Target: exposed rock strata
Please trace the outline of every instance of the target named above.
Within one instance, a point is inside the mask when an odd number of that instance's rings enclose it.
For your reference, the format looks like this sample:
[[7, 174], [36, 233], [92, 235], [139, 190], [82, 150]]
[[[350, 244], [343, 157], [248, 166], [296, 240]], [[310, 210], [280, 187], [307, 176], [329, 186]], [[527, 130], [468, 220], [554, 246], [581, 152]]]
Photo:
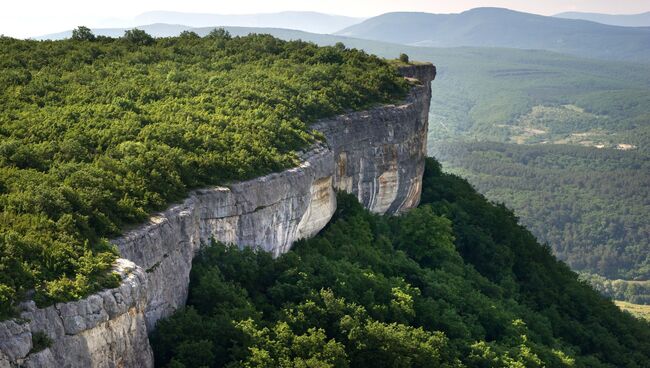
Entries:
[[[326, 144], [318, 145], [301, 156], [302, 164], [295, 168], [227, 186], [193, 191], [186, 200], [151, 218], [149, 223], [113, 241], [122, 253], [116, 269], [123, 276], [120, 287], [95, 294], [77, 302], [61, 303], [41, 310], [32, 303], [27, 303], [19, 321], [13, 320], [0, 323], [0, 368], [20, 365], [28, 367], [152, 367], [154, 359], [146, 336], [158, 320], [168, 316], [184, 304], [187, 298], [191, 261], [201, 246], [212, 239], [241, 246], [254, 246], [279, 255], [288, 251], [295, 240], [313, 236], [327, 224], [336, 208], [335, 190], [343, 190], [356, 195], [365, 207], [376, 213], [400, 213], [419, 204], [426, 151], [427, 121], [430, 98], [430, 83], [435, 76], [435, 68], [429, 64], [399, 68], [403, 75], [421, 81], [410, 90], [405, 102], [395, 105], [385, 105], [366, 111], [347, 114], [321, 121], [313, 126], [326, 137]], [[38, 352], [33, 351], [33, 333], [45, 333], [52, 342], [50, 346]]]
[[[124, 259], [119, 259], [115, 268], [116, 272], [122, 276], [122, 284], [117, 288], [103, 291], [78, 301], [58, 304], [42, 309], [36, 308], [33, 302], [26, 303], [20, 320], [11, 320], [0, 323], [0, 367], [20, 366], [28, 367], [151, 367], [153, 356], [148, 340], [144, 317], [147, 300], [144, 292], [147, 288], [147, 277], [144, 271], [132, 262]], [[49, 348], [36, 352], [33, 345], [32, 333], [44, 334], [52, 342]]]

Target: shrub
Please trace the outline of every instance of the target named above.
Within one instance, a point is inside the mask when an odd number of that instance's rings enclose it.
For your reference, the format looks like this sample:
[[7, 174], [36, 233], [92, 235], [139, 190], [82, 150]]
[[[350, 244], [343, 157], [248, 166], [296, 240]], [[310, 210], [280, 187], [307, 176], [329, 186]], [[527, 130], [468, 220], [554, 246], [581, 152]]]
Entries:
[[32, 349], [30, 350], [30, 354], [38, 352], [50, 347], [52, 345], [52, 341], [46, 333], [41, 331], [36, 332], [32, 333]]

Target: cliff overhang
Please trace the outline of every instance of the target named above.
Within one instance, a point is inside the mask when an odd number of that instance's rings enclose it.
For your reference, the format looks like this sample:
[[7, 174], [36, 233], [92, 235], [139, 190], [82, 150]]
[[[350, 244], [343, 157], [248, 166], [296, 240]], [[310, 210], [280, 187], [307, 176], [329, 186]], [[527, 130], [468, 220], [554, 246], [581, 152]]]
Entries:
[[[153, 367], [153, 356], [147, 337], [157, 321], [170, 315], [186, 303], [192, 260], [202, 245], [214, 240], [240, 246], [253, 246], [279, 255], [287, 252], [296, 240], [313, 236], [329, 222], [336, 208], [336, 191], [341, 190], [355, 195], [364, 206], [375, 213], [397, 214], [419, 205], [426, 153], [429, 107], [431, 95], [430, 85], [436, 74], [434, 65], [421, 63], [397, 68], [404, 77], [417, 80], [402, 103], [377, 107], [366, 111], [350, 113], [317, 122], [312, 127], [322, 133], [326, 139], [300, 155], [302, 163], [297, 167], [244, 182], [193, 191], [186, 200], [152, 217], [148, 223], [112, 241], [119, 248], [122, 259], [118, 260], [115, 270], [123, 277], [119, 288], [103, 291], [78, 301], [63, 303], [40, 309], [32, 303], [26, 303], [20, 319], [0, 322], [0, 368], [13, 366], [36, 367]], [[52, 344], [37, 352], [33, 351], [33, 337], [36, 332], [47, 335]]]

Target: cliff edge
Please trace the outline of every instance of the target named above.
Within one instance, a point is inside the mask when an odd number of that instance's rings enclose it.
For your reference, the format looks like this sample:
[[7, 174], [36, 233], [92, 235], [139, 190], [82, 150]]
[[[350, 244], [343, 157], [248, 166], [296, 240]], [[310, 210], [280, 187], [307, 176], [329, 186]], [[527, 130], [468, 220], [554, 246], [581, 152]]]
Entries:
[[436, 70], [430, 63], [399, 67], [399, 72], [414, 82], [406, 99], [398, 104], [381, 106], [365, 111], [346, 114], [317, 122], [313, 128], [322, 132], [326, 140], [301, 155], [302, 163], [297, 167], [244, 182], [193, 191], [186, 200], [152, 217], [148, 223], [113, 241], [123, 258], [117, 261], [116, 270], [123, 278], [120, 287], [95, 294], [78, 301], [57, 304], [43, 309], [36, 308], [33, 302], [25, 304], [21, 318], [0, 323], [0, 368], [15, 366], [34, 367], [153, 367], [153, 357], [147, 336], [159, 319], [167, 317], [184, 305], [187, 297], [192, 259], [202, 245], [214, 240], [225, 243], [261, 248], [277, 256], [288, 251], [295, 240], [314, 236], [328, 223], [336, 208], [336, 189], [354, 194], [365, 207], [376, 213], [398, 214], [419, 205], [426, 152], [429, 106], [431, 95], [431, 81], [435, 78]]

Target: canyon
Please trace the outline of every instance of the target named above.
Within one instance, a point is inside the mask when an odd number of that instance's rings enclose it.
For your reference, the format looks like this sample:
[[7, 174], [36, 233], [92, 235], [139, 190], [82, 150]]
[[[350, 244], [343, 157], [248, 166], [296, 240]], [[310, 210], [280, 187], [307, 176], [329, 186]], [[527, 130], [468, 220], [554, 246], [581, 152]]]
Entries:
[[399, 72], [413, 84], [404, 101], [318, 121], [311, 127], [320, 132], [325, 139], [299, 155], [301, 164], [296, 167], [247, 181], [193, 191], [184, 201], [152, 216], [148, 223], [131, 230], [111, 242], [119, 249], [120, 257], [114, 268], [123, 280], [119, 287], [91, 295], [81, 300], [39, 308], [32, 302], [22, 303], [21, 318], [0, 322], [0, 367], [153, 367], [153, 356], [147, 337], [158, 320], [169, 316], [186, 303], [192, 260], [202, 247], [212, 241], [258, 248], [278, 256], [288, 251], [296, 240], [313, 236], [326, 226], [336, 209], [336, 191], [344, 191], [355, 195], [364, 207], [378, 214], [399, 214], [419, 204], [426, 153], [431, 83], [437, 73], [434, 65], [424, 63], [398, 67]]

